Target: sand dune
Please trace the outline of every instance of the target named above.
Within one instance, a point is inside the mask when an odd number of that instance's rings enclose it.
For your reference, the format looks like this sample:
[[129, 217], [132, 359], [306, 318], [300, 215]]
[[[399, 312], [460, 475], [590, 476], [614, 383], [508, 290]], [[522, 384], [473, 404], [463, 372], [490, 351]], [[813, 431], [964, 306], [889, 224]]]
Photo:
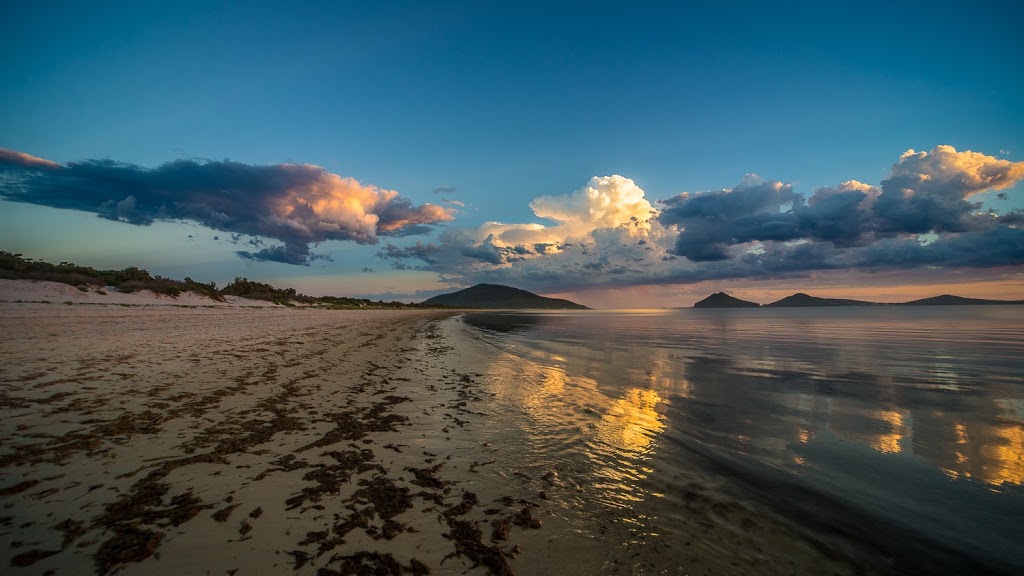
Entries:
[[122, 293], [113, 288], [101, 288], [90, 286], [84, 290], [67, 284], [47, 281], [17, 280], [0, 279], [0, 302], [96, 304], [108, 305], [151, 306], [192, 306], [215, 307], [275, 307], [280, 305], [265, 301], [243, 298], [235, 296], [225, 296], [223, 301], [218, 301], [193, 292], [186, 292], [176, 297], [156, 293], [146, 290], [128, 293]]

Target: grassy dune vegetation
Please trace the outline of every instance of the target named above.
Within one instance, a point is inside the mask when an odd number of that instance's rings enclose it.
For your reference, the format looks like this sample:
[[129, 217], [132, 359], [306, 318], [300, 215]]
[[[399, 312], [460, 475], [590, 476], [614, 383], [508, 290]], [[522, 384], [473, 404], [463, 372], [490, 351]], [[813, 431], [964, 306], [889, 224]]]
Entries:
[[222, 288], [218, 288], [214, 282], [203, 283], [188, 277], [181, 281], [152, 274], [147, 270], [132, 266], [119, 270], [102, 270], [67, 262], [56, 264], [24, 257], [23, 255], [0, 250], [0, 279], [22, 279], [58, 282], [75, 286], [82, 290], [113, 288], [121, 292], [144, 290], [175, 297], [185, 292], [194, 292], [222, 302], [227, 295], [272, 302], [290, 307], [299, 304], [333, 308], [444, 308], [444, 306], [430, 306], [344, 297], [328, 296], [316, 297], [300, 294], [293, 288], [277, 288], [269, 284], [238, 277]]

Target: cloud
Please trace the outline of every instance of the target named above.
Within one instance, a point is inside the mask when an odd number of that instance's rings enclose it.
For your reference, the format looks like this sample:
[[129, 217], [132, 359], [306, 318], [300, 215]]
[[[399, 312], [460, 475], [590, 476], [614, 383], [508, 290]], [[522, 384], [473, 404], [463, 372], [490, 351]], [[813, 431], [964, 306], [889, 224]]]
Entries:
[[827, 187], [816, 189], [808, 199], [807, 204], [812, 206], [819, 203], [824, 202], [833, 197], [848, 195], [859, 191], [862, 195], [861, 202], [857, 207], [861, 209], [868, 209], [873, 201], [880, 195], [881, 191], [879, 188], [854, 180], [850, 180], [833, 187]]
[[6, 200], [93, 212], [107, 219], [145, 226], [157, 220], [189, 220], [218, 231], [280, 240], [284, 244], [253, 252], [238, 251], [239, 257], [304, 265], [318, 257], [309, 251], [309, 244], [332, 240], [346, 240], [364, 244], [376, 244], [380, 236], [404, 236], [429, 232], [434, 224], [454, 219], [450, 209], [428, 203], [417, 206], [397, 192], [363, 184], [310, 164], [251, 165], [229, 161], [176, 160], [152, 169], [108, 160], [89, 160], [61, 165], [18, 152], [0, 150], [0, 197]]
[[457, 188], [453, 186], [443, 185], [433, 189], [433, 193], [438, 194], [451, 194], [457, 192]]
[[[616, 228], [631, 230], [627, 235], [642, 234], [641, 228], [649, 228], [648, 222], [654, 210], [634, 181], [617, 175], [593, 178], [584, 186], [570, 194], [537, 197], [530, 204], [536, 216], [554, 223], [515, 223], [487, 222], [476, 228], [450, 227], [440, 234], [437, 242], [401, 248], [388, 244], [377, 256], [391, 261], [394, 268], [405, 269], [411, 267], [407, 260], [417, 260], [419, 269], [431, 270], [461, 278], [486, 273], [487, 268], [507, 265], [561, 252], [568, 249], [584, 250], [597, 244], [602, 230]], [[639, 236], [628, 242], [635, 245]]]
[[420, 241], [413, 245], [406, 247], [399, 247], [393, 244], [388, 244], [383, 247], [379, 253], [378, 256], [384, 259], [389, 259], [396, 262], [407, 259], [417, 259], [428, 264], [437, 264], [438, 262], [434, 256], [443, 250], [442, 248], [434, 244]]
[[997, 215], [999, 222], [1006, 225], [1017, 227], [1024, 225], [1024, 210], [1016, 209], [1001, 215]]
[[665, 228], [651, 219], [656, 212], [641, 189], [630, 179], [615, 175], [592, 178], [580, 189], [564, 195], [538, 197], [530, 203], [537, 217], [547, 219], [549, 223], [514, 223], [488, 222], [476, 228], [447, 227], [435, 241], [402, 248], [389, 243], [377, 255], [391, 262], [392, 267], [403, 269], [413, 268], [438, 272], [447, 282], [464, 284], [482, 281], [493, 281], [523, 286], [549, 285], [571, 278], [573, 282], [594, 283], [601, 277], [641, 274], [660, 259], [673, 238], [665, 237]]
[[303, 265], [311, 261], [309, 247], [304, 244], [296, 244], [291, 244], [281, 245], [265, 248], [255, 252], [243, 251], [237, 251], [236, 254], [240, 257], [248, 260], [277, 262], [281, 263]]
[[[483, 242], [477, 245], [472, 245], [466, 246], [461, 249], [461, 255], [472, 259], [491, 264], [498, 265], [502, 264], [505, 260], [505, 255], [493, 242], [493, 235], [489, 235]], [[517, 250], [513, 247], [513, 251]]]
[[581, 189], [566, 195], [539, 197], [529, 204], [537, 216], [551, 223], [488, 223], [476, 228], [448, 227], [436, 240], [405, 249], [390, 244], [379, 254], [396, 266], [437, 272], [442, 280], [457, 286], [485, 282], [509, 284], [539, 291], [562, 292], [589, 288], [688, 283], [739, 278], [801, 278], [817, 271], [842, 270], [874, 271], [923, 268], [993, 268], [1024, 265], [1024, 219], [1019, 212], [983, 212], [971, 198], [986, 191], [1007, 189], [1024, 179], [1024, 165], [969, 151], [959, 152], [949, 146], [939, 146], [928, 152], [907, 152], [893, 165], [889, 175], [877, 186], [853, 180], [801, 194], [790, 184], [748, 175], [734, 188], [682, 194], [658, 201], [655, 209], [635, 182], [621, 176], [594, 177]]
[[44, 170], [55, 170], [61, 168], [59, 164], [48, 160], [29, 155], [25, 153], [4, 149], [0, 149], [0, 165], [16, 166], [26, 168], [32, 168]]
[[1005, 189], [1024, 178], [1024, 163], [1014, 163], [970, 151], [958, 152], [951, 146], [938, 146], [930, 152], [906, 151], [892, 168], [890, 175], [877, 187], [851, 180], [836, 186], [816, 190], [806, 201], [783, 182], [767, 182], [751, 174], [733, 189], [693, 194], [684, 193], [661, 202], [665, 207], [657, 218], [663, 225], [677, 227], [679, 234], [673, 253], [697, 261], [715, 261], [733, 258], [746, 249], [743, 245], [752, 242], [809, 240], [829, 242], [838, 247], [860, 246], [885, 238], [910, 234], [980, 231], [992, 226], [992, 218], [978, 212], [980, 204], [966, 200], [982, 192]]
[[882, 192], [872, 208], [879, 219], [879, 230], [887, 233], [965, 232], [985, 223], [974, 215], [980, 205], [967, 201], [970, 197], [984, 192], [1009, 188], [1024, 177], [1024, 162], [1013, 162], [970, 151], [959, 152], [951, 146], [937, 146], [930, 152], [917, 152], [909, 149], [892, 168], [890, 176], [881, 182]]
[[795, 203], [802, 200], [789, 185], [778, 182], [768, 182], [755, 175], [748, 174], [740, 184], [731, 189], [694, 194], [684, 193], [660, 202], [665, 207], [657, 218], [663, 225], [676, 227], [681, 230], [674, 248], [671, 252], [694, 261], [718, 261], [733, 257], [728, 249], [730, 245], [753, 240], [789, 240], [799, 236], [798, 222], [791, 214], [780, 212], [781, 205]]
[[505, 224], [498, 222], [488, 222], [477, 229], [474, 235], [477, 242], [482, 243], [487, 237], [497, 247], [505, 248], [542, 243], [557, 246], [569, 241], [586, 239], [594, 230], [622, 225], [631, 222], [647, 222], [655, 211], [641, 189], [633, 180], [617, 175], [591, 178], [585, 186], [569, 194], [539, 197], [530, 202], [530, 206], [537, 217], [557, 222], [553, 225], [536, 223], [518, 224]]

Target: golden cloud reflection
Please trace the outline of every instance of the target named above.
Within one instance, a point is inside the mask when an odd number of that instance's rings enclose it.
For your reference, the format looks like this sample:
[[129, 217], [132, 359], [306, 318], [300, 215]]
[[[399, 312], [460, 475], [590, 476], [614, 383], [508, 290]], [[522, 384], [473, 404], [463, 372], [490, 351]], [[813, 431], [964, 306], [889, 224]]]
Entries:
[[810, 431], [804, 428], [800, 428], [798, 432], [798, 439], [800, 443], [804, 444], [808, 443], [811, 437]]
[[[993, 487], [1024, 484], [1024, 425], [1013, 418], [1001, 421], [973, 419], [943, 411], [883, 410], [852, 410], [839, 404], [839, 411], [828, 419], [830, 430], [846, 438], [866, 445], [879, 452], [887, 454], [907, 453], [936, 467], [952, 478], [971, 479]], [[795, 440], [803, 444], [814, 438], [812, 432], [800, 427], [795, 433]], [[861, 420], [855, 419], [850, 415], [857, 415]], [[976, 408], [975, 416], [982, 412]]]
[[664, 424], [655, 408], [663, 400], [656, 391], [631, 388], [626, 391], [623, 397], [614, 401], [603, 416], [597, 432], [599, 439], [607, 444], [628, 452], [639, 453], [647, 451], [656, 435], [664, 429]]
[[1019, 426], [1000, 428], [996, 436], [1002, 441], [991, 447], [994, 458], [997, 464], [987, 469], [986, 481], [992, 484], [998, 485], [1006, 483], [1017, 484], [1024, 484], [1024, 428]]
[[956, 423], [953, 428], [956, 446], [954, 460], [942, 467], [946, 474], [954, 478], [971, 478], [993, 486], [1024, 484], [1024, 426], [1019, 425], [997, 426], [987, 426]]
[[906, 433], [908, 428], [904, 425], [904, 415], [899, 412], [890, 410], [870, 412], [871, 416], [887, 424], [889, 429], [887, 433], [879, 434], [870, 440], [870, 444], [873, 449], [885, 453], [899, 453], [902, 449], [901, 441]]
[[[670, 396], [689, 395], [691, 385], [679, 376], [683, 365], [668, 353], [640, 362], [611, 350], [608, 364], [592, 362], [590, 358], [565, 353], [553, 346], [546, 349], [538, 347], [530, 349], [527, 356], [506, 356], [487, 369], [503, 385], [498, 389], [500, 396], [523, 408], [528, 438], [524, 444], [540, 452], [555, 465], [567, 468], [584, 465], [592, 470], [589, 499], [604, 506], [627, 509], [650, 495], [639, 487], [641, 482], [653, 472], [646, 464], [656, 447], [656, 437], [666, 430], [664, 407]], [[538, 458], [530, 458], [530, 464], [535, 464]]]

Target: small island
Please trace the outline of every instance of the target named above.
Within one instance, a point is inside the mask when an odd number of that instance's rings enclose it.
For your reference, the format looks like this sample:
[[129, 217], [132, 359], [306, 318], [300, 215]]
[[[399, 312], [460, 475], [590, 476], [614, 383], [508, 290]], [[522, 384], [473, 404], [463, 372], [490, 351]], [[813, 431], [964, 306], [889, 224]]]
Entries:
[[765, 307], [825, 307], [848, 306], [873, 306], [878, 304], [872, 302], [849, 299], [823, 298], [811, 296], [805, 293], [797, 293], [776, 301], [765, 305]]
[[569, 309], [584, 310], [589, 308], [569, 300], [543, 297], [527, 291], [507, 286], [491, 284], [477, 284], [477, 285], [452, 293], [435, 296], [424, 301], [421, 305], [430, 306], [463, 307], [468, 308], [503, 309]]
[[746, 301], [729, 295], [723, 292], [719, 292], [695, 303], [692, 308], [785, 308], [808, 307], [852, 307], [879, 306], [952, 306], [975, 305], [1024, 305], [1024, 300], [993, 300], [963, 297], [951, 295], [943, 295], [899, 303], [881, 303], [851, 299], [823, 298], [812, 296], [805, 293], [796, 293], [774, 302], [762, 305], [756, 302]]
[[759, 308], [760, 304], [753, 302], [742, 300], [729, 295], [723, 292], [719, 292], [709, 296], [693, 305], [694, 308]]

